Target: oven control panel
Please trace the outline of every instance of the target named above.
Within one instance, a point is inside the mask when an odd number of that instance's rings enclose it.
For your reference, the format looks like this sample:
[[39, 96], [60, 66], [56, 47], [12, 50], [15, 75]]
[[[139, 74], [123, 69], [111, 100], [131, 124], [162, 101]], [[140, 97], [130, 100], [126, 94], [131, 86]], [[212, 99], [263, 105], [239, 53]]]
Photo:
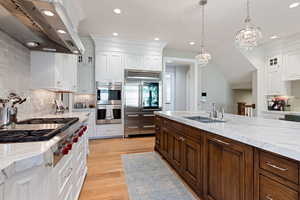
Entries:
[[57, 145], [56, 149], [53, 153], [53, 167], [61, 160], [63, 156], [68, 155], [72, 149], [73, 145], [73, 144], [78, 143], [81, 137], [86, 133], [87, 129], [87, 127], [85, 126], [81, 126], [80, 128], [73, 133], [67, 136], [60, 141], [59, 142]]

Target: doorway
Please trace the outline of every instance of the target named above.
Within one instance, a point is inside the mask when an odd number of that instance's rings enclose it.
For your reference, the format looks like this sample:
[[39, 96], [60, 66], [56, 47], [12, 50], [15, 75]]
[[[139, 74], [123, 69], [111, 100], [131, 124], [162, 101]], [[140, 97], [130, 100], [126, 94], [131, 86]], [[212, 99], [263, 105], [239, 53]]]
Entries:
[[196, 99], [197, 95], [197, 77], [195, 71], [197, 71], [195, 60], [191, 59], [170, 58], [166, 58], [164, 68], [164, 96], [163, 100], [164, 104], [163, 106], [163, 110], [168, 111], [195, 111], [197, 108], [197, 103]]

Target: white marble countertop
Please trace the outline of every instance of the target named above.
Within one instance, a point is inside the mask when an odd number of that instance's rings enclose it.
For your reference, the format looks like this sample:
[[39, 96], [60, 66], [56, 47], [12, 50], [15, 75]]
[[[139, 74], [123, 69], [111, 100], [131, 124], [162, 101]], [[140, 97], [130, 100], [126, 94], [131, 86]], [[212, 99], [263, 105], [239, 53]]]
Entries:
[[[51, 153], [51, 147], [55, 145], [60, 139], [60, 136], [56, 136], [51, 139], [52, 140], [40, 142], [15, 143], [5, 144], [0, 144], [0, 171], [1, 169], [0, 178], [0, 184], [3, 179], [11, 177], [14, 174], [31, 168], [35, 166], [38, 166], [48, 161], [47, 159]], [[72, 113], [40, 115], [36, 114], [21, 116], [19, 120], [22, 120], [32, 118], [57, 118], [78, 117], [80, 122], [82, 122], [88, 119], [89, 112], [72, 112]]]
[[207, 116], [207, 114], [202, 112], [177, 112], [164, 111], [160, 112], [156, 112], [156, 114], [169, 119], [174, 120], [187, 125], [225, 137], [231, 139], [278, 154], [295, 160], [300, 161], [300, 122], [291, 122], [279, 120], [266, 119], [260, 118], [251, 118], [237, 115], [225, 114], [226, 123], [214, 123], [208, 124], [202, 123], [184, 118], [186, 116]]
[[294, 111], [273, 111], [265, 110], [267, 111], [262, 111], [263, 113], [270, 114], [286, 115], [290, 114], [291, 115], [300, 115], [300, 112]]

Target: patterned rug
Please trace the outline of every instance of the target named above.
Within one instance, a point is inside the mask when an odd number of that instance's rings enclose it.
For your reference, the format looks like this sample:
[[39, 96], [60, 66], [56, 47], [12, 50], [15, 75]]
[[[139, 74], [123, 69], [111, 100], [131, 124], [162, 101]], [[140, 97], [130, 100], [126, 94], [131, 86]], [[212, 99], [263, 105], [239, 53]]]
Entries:
[[148, 153], [130, 154], [122, 155], [123, 164], [125, 172], [126, 179], [130, 200], [197, 200], [192, 194], [186, 187], [172, 170], [168, 167], [166, 162], [162, 160], [158, 154], [154, 152], [150, 152]]

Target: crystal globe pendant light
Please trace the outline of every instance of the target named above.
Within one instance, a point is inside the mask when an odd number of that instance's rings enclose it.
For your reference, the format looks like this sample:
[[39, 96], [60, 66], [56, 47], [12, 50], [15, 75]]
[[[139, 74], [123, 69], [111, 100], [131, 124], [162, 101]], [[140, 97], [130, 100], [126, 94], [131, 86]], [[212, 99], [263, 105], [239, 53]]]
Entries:
[[212, 58], [210, 54], [206, 51], [204, 46], [205, 34], [205, 23], [204, 25], [205, 19], [204, 20], [205, 14], [205, 8], [204, 10], [206, 3], [207, 5], [207, 0], [200, 0], [200, 2], [199, 3], [202, 8], [202, 36], [201, 45], [200, 54], [195, 57], [196, 61], [197, 61], [198, 65], [202, 66], [206, 66]]
[[262, 33], [260, 28], [251, 23], [250, 12], [250, 0], [247, 0], [247, 16], [245, 20], [245, 28], [241, 30], [236, 34], [235, 41], [236, 44], [239, 48], [247, 50], [250, 50], [257, 46], [259, 41], [262, 37]]

